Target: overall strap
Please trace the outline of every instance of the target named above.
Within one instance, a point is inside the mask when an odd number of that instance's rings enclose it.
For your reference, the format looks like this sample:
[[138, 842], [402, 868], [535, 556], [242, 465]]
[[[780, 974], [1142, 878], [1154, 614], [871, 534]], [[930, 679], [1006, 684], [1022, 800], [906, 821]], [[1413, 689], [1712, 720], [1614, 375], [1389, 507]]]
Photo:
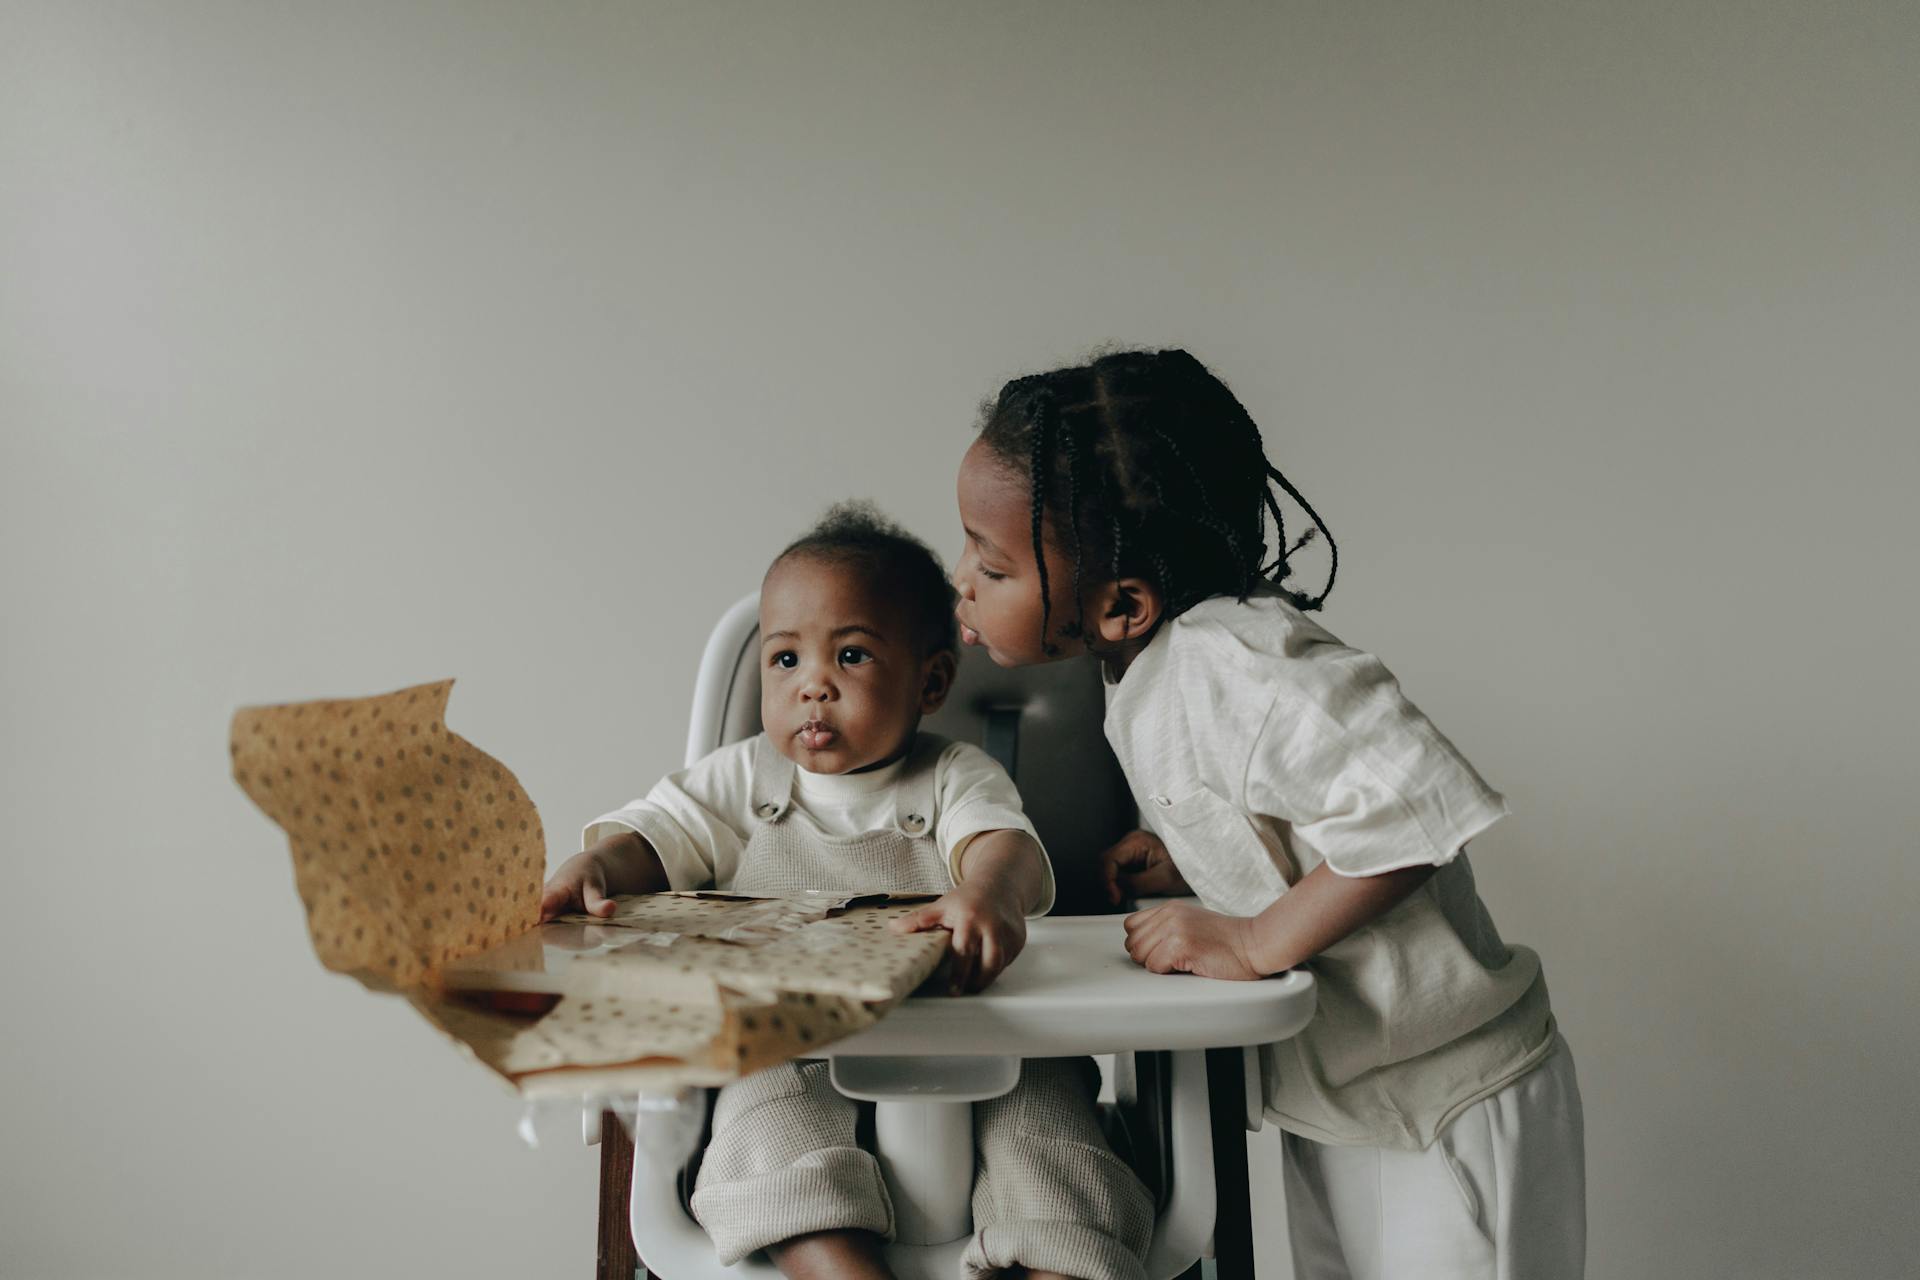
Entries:
[[790, 809], [796, 765], [773, 745], [768, 735], [762, 732], [755, 740], [751, 780], [751, 812], [756, 819], [769, 823], [778, 822]]
[[931, 837], [938, 817], [935, 784], [936, 764], [950, 741], [938, 735], [918, 732], [895, 789], [896, 806], [895, 825], [900, 832], [914, 838]]

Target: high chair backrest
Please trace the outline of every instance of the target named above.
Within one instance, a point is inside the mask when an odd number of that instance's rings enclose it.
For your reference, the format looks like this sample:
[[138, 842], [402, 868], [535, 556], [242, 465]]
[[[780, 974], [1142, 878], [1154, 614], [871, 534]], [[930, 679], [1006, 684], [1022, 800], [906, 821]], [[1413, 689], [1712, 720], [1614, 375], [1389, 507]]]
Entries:
[[[1077, 660], [1013, 669], [999, 668], [980, 648], [962, 647], [955, 689], [941, 710], [922, 723], [925, 730], [982, 745], [1012, 772], [1028, 813], [1053, 863], [1057, 887], [1056, 914], [1088, 913], [1108, 909], [1098, 875], [1098, 854], [1131, 828], [1134, 809], [1123, 775], [1102, 734], [1104, 695], [1097, 663]], [[688, 763], [727, 743], [758, 733], [761, 728], [757, 592], [734, 605], [712, 635], [699, 672], [687, 752]]]

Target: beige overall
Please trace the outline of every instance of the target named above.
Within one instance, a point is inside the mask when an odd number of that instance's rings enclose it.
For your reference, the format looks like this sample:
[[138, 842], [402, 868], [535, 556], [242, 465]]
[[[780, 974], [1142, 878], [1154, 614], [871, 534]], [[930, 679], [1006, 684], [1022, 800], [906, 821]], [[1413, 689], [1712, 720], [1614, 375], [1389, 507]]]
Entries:
[[[1104, 1141], [1094, 1109], [1095, 1072], [1087, 1059], [1035, 1059], [1024, 1062], [1020, 1081], [1008, 1095], [974, 1105], [976, 1172], [972, 1204], [974, 1232], [962, 1262], [967, 1276], [987, 1276], [1013, 1265], [1056, 1271], [1085, 1280], [1141, 1280], [1153, 1222], [1149, 1193]], [[858, 1228], [892, 1239], [894, 1213], [876, 1160], [855, 1139], [859, 1105], [833, 1090], [824, 1061], [800, 1061], [769, 1068], [719, 1091], [711, 1135], [691, 1204], [726, 1265], [767, 1246], [812, 1232]], [[935, 838], [934, 767], [945, 741], [923, 733], [916, 740], [896, 788], [895, 826], [846, 838], [828, 838], [784, 820], [791, 807], [795, 766], [762, 735], [754, 748], [753, 828], [733, 882], [719, 888], [764, 894], [815, 888], [840, 892], [945, 892], [952, 883]]]

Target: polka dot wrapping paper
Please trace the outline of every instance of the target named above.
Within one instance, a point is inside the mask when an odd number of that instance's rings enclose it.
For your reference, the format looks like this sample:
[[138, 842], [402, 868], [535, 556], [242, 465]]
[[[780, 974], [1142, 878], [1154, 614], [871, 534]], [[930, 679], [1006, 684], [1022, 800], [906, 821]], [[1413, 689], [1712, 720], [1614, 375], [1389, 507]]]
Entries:
[[539, 814], [512, 772], [444, 726], [451, 679], [374, 697], [243, 708], [233, 717], [230, 742], [234, 780], [289, 837], [298, 892], [307, 912], [312, 942], [323, 965], [380, 987], [420, 987], [446, 961], [505, 941], [535, 926], [546, 857]]
[[[872, 1024], [934, 972], [947, 952], [945, 931], [896, 936], [886, 926], [912, 902], [808, 895], [769, 899], [710, 893], [623, 896], [611, 918], [571, 917], [541, 927], [536, 922], [546, 852], [538, 812], [510, 770], [445, 727], [450, 679], [374, 697], [242, 708], [230, 726], [233, 778], [287, 835], [313, 946], [322, 964], [379, 990], [404, 992], [417, 1010], [473, 1058], [529, 1097], [716, 1085], [817, 1048]], [[585, 928], [600, 941], [552, 975], [556, 942]]]
[[784, 992], [846, 997], [854, 1001], [891, 1003], [905, 997], [932, 972], [946, 952], [946, 932], [896, 934], [887, 926], [931, 895], [827, 901], [793, 910], [791, 928], [766, 927], [764, 922], [790, 906], [789, 899], [694, 893], [621, 896], [611, 917], [569, 916], [561, 921], [635, 930], [636, 937], [671, 938], [671, 942], [627, 946], [581, 962], [579, 966], [610, 974], [652, 972], [704, 973], [731, 990], [768, 997]]

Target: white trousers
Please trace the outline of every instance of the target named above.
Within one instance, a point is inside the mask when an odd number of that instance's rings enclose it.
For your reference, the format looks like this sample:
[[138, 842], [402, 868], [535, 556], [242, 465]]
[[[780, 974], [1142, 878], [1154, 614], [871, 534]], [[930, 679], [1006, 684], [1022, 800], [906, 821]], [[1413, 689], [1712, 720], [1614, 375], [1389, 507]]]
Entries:
[[1557, 1034], [1555, 1047], [1539, 1066], [1505, 1088], [1468, 1108], [1423, 1152], [1335, 1146], [1284, 1133], [1286, 1189], [1295, 1280], [1582, 1280], [1585, 1256], [1584, 1125], [1573, 1057]]

